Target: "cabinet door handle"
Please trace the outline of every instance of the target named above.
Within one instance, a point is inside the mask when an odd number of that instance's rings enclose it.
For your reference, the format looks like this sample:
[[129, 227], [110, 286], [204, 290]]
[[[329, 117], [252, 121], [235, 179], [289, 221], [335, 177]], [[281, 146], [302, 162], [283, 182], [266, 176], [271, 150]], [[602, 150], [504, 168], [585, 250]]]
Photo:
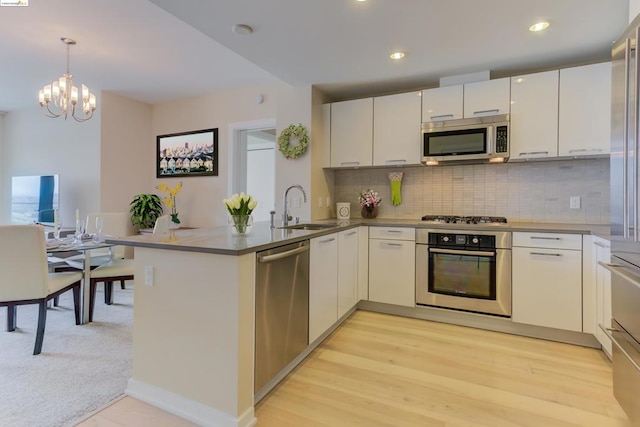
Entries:
[[454, 114], [444, 114], [442, 115], [438, 115], [432, 116], [429, 118], [433, 120], [436, 119], [441, 119], [450, 117], [453, 118], [454, 116]]
[[547, 151], [536, 151], [532, 152], [523, 152], [519, 153], [519, 156], [533, 155], [537, 155], [541, 154], [548, 155], [549, 152]]
[[530, 239], [545, 240], [560, 240], [563, 238], [555, 237], [548, 237], [534, 236], [530, 236]]
[[594, 246], [595, 245], [602, 248], [608, 249], [611, 247], [609, 246], [599, 242], [594, 242]]
[[328, 243], [335, 240], [335, 238], [328, 238], [330, 239], [320, 240], [321, 241], [317, 242], [321, 244]]
[[399, 159], [395, 160], [386, 160], [385, 163], [388, 164], [403, 164], [407, 163], [407, 160], [403, 159]]
[[401, 247], [404, 245], [400, 243], [384, 243], [382, 244], [387, 246], [394, 247]]
[[352, 231], [354, 232], [346, 233], [345, 236], [351, 236], [357, 234], [357, 231]]
[[354, 161], [356, 162], [340, 162], [341, 166], [349, 166], [351, 165], [356, 166], [357, 166], [361, 163], [358, 161]]
[[486, 110], [474, 111], [473, 114], [475, 115], [489, 113], [498, 113], [499, 111], [499, 109], [488, 109], [490, 110]]
[[554, 253], [535, 252], [530, 252], [531, 255], [551, 256], [560, 257], [562, 256], [562, 254]]
[[594, 148], [592, 149], [573, 149], [569, 150], [569, 154], [577, 153], [596, 152], [601, 152], [604, 150], [600, 149]]
[[398, 234], [403, 232], [400, 230], [386, 230], [387, 233]]

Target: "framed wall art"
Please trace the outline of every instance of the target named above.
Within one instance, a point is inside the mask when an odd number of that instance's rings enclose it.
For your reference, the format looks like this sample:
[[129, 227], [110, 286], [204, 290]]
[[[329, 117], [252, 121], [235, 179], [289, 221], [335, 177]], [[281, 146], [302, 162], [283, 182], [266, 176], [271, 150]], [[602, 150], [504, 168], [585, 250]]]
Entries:
[[161, 135], [157, 135], [157, 178], [176, 177], [209, 176], [218, 176], [218, 128]]

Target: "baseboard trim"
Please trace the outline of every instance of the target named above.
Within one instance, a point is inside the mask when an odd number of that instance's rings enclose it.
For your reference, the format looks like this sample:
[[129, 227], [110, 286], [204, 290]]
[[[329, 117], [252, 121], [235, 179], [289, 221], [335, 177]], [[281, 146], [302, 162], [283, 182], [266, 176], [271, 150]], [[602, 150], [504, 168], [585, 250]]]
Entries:
[[152, 405], [202, 426], [209, 427], [252, 427], [258, 422], [254, 415], [254, 408], [250, 407], [237, 418], [214, 408], [186, 398], [185, 397], [131, 378], [128, 382], [125, 394]]
[[408, 307], [362, 300], [358, 304], [359, 309], [376, 312], [445, 323], [518, 335], [560, 342], [594, 348], [602, 348], [593, 334], [587, 333], [570, 331], [538, 326], [515, 323], [510, 319], [493, 316], [425, 306]]

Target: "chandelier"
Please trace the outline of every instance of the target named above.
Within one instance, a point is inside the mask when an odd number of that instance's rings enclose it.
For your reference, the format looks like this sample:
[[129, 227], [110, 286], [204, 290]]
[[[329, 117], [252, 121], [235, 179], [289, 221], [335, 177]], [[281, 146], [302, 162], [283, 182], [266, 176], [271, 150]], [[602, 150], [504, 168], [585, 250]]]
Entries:
[[[69, 50], [71, 45], [75, 45], [77, 41], [64, 37], [60, 40], [67, 45], [67, 71], [59, 79], [54, 81], [50, 84], [45, 85], [39, 92], [39, 102], [48, 117], [55, 118], [62, 117], [66, 120], [69, 115], [79, 122], [87, 121], [92, 117], [96, 107], [96, 98], [86, 85], [81, 84], [81, 98], [79, 98], [79, 91], [77, 86], [75, 86], [69, 71]], [[81, 108], [77, 103], [81, 101]]]

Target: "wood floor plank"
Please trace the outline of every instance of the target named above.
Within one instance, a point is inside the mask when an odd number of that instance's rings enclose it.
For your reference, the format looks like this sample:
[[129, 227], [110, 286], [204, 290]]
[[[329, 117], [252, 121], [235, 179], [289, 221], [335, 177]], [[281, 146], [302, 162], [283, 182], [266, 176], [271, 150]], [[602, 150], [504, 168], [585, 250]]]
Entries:
[[629, 427], [626, 416], [613, 397], [610, 365], [599, 350], [482, 330], [362, 311], [358, 311], [323, 343], [276, 389], [257, 406], [258, 427], [282, 426], [287, 414], [295, 414], [297, 425], [319, 425], [486, 426]]

